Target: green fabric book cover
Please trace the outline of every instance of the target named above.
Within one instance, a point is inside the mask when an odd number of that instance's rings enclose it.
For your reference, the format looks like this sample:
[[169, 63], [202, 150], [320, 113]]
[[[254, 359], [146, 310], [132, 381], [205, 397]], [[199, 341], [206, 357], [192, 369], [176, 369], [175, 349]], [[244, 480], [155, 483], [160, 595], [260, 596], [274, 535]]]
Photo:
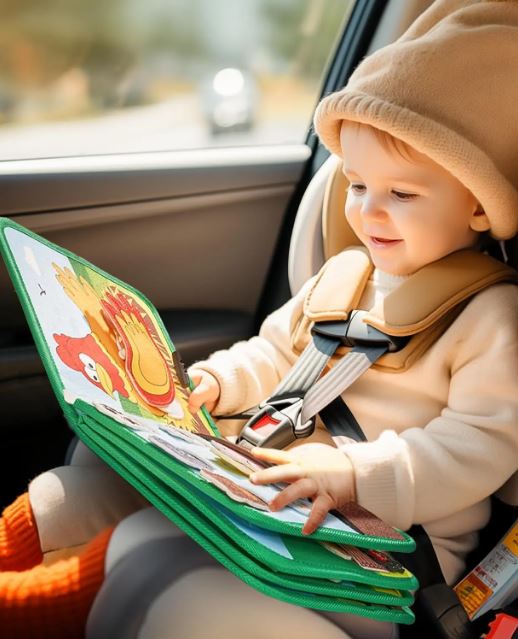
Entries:
[[140, 292], [77, 256], [5, 218], [0, 218], [0, 248], [57, 398], [70, 425], [78, 436], [152, 503], [225, 566], [256, 589], [283, 600], [317, 609], [347, 612], [402, 623], [412, 623], [413, 617], [408, 605], [418, 584], [414, 576], [390, 558], [386, 551], [412, 552], [416, 544], [405, 532], [388, 528], [382, 536], [363, 531], [338, 513], [330, 513], [322, 526], [308, 538], [300, 533], [311, 504], [303, 500], [276, 513], [269, 511], [268, 504], [280, 487], [254, 485], [248, 480], [249, 462], [222, 439], [215, 424], [205, 408], [192, 415], [187, 406], [191, 385], [179, 356], [154, 306]]

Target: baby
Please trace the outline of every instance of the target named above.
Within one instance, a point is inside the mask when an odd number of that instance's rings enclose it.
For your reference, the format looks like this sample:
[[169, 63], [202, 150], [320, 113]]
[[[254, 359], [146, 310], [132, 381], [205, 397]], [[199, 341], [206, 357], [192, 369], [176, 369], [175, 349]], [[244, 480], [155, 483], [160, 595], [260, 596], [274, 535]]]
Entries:
[[[372, 259], [374, 270], [357, 307], [368, 310], [376, 307], [414, 273], [463, 248], [479, 249], [482, 238], [507, 239], [518, 230], [518, 120], [514, 112], [518, 101], [518, 2], [446, 0], [434, 3], [398, 41], [363, 60], [343, 90], [325, 98], [316, 110], [315, 127], [326, 147], [343, 158], [343, 168], [348, 184], [345, 217]], [[256, 483], [286, 481], [289, 485], [272, 504], [277, 509], [300, 497], [310, 497], [314, 505], [303, 532], [312, 533], [329, 510], [353, 499], [391, 524], [405, 530], [415, 523], [423, 524], [431, 539], [447, 582], [452, 584], [463, 571], [465, 555], [477, 544], [477, 533], [489, 519], [490, 496], [516, 472], [518, 464], [518, 288], [501, 282], [482, 291], [467, 303], [455, 320], [413, 364], [396, 374], [373, 366], [342, 395], [367, 437], [363, 443], [334, 439], [320, 427], [311, 438], [287, 450], [254, 449], [257, 457], [277, 464], [254, 475]], [[147, 616], [139, 639], [168, 637], [197, 638], [209, 631], [213, 639], [253, 636], [271, 639], [393, 636], [393, 626], [339, 614], [311, 612], [261, 595], [221, 568], [198, 570], [173, 582]], [[230, 415], [255, 405], [270, 395], [299, 356], [292, 344], [312, 280], [292, 299], [266, 319], [258, 336], [195, 364], [189, 371], [196, 387], [190, 398], [192, 410], [204, 404], [216, 415]], [[125, 503], [125, 510], [103, 520], [107, 523], [142, 505], [134, 494], [112, 480], [111, 508]], [[24, 517], [38, 527], [37, 504], [24, 498]], [[11, 583], [0, 574], [0, 620], [10, 617], [2, 608], [1, 594]], [[5, 539], [15, 517], [4, 516]], [[103, 553], [109, 543], [109, 533], [101, 533]], [[191, 601], [205, 602], [192, 615]]]
[[[518, 121], [514, 113], [518, 97], [515, 79], [518, 68], [518, 2], [437, 1], [398, 41], [365, 59], [351, 77], [346, 88], [325, 98], [316, 110], [315, 127], [324, 144], [343, 159], [343, 170], [349, 184], [345, 209], [346, 218], [376, 267], [359, 303], [359, 309], [373, 309], [417, 271], [461, 249], [480, 250], [487, 238], [506, 239], [515, 235], [518, 227]], [[310, 497], [314, 504], [304, 532], [314, 531], [329, 510], [353, 499], [397, 527], [405, 529], [418, 522], [429, 533], [447, 583], [453, 584], [465, 569], [464, 556], [477, 545], [477, 533], [487, 522], [490, 512], [489, 496], [512, 477], [518, 467], [518, 290], [514, 284], [500, 283], [479, 292], [428, 350], [405, 371], [394, 373], [372, 367], [342, 395], [366, 435], [367, 443], [335, 442], [302, 443], [288, 450], [255, 449], [255, 455], [277, 465], [255, 474], [256, 483], [286, 481], [289, 485], [272, 504], [278, 509], [300, 497]], [[278, 639], [289, 637], [390, 637], [396, 632], [392, 626], [338, 614], [310, 612], [256, 593], [223, 569], [200, 569], [171, 584], [145, 623], [140, 639], [155, 637], [149, 630], [169, 626], [181, 637], [194, 638], [210, 627], [214, 639], [250, 636]], [[299, 356], [291, 346], [311, 280], [297, 295], [265, 320], [259, 335], [194, 365], [189, 372], [197, 386], [190, 399], [193, 408], [205, 403], [216, 415], [233, 414], [256, 404], [270, 394]], [[194, 598], [208, 602], [192, 620], [186, 602]], [[488, 99], [489, 85], [496, 97]]]
[[[349, 183], [345, 212], [347, 220], [361, 242], [367, 247], [376, 271], [360, 305], [366, 308], [422, 267], [460, 249], [477, 246], [480, 232], [490, 229], [488, 217], [471, 192], [446, 170], [428, 157], [386, 133], [369, 125], [344, 120], [340, 135], [345, 175]], [[217, 414], [221, 412], [220, 399], [222, 387], [236, 399], [242, 388], [257, 387], [244, 403], [267, 397], [296, 359], [295, 354], [284, 352], [290, 340], [289, 329], [295, 309], [305, 297], [308, 286], [296, 298], [266, 321], [261, 332], [262, 339], [239, 345], [191, 368], [191, 375], [197, 386], [189, 399], [194, 410], [204, 403]], [[343, 395], [371, 442], [385, 431], [400, 433], [431, 420], [447, 402], [446, 396], [440, 397], [441, 370], [432, 368], [428, 359], [433, 356], [443, 362], [444, 356], [436, 345], [421, 362], [410, 370], [397, 376], [371, 372]], [[336, 448], [327, 444], [303, 444], [290, 451], [259, 449], [254, 451], [258, 458], [280, 464], [256, 475], [254, 480], [260, 483], [286, 481], [292, 482], [275, 501], [274, 506], [279, 509], [296, 498], [313, 497], [313, 509], [303, 532], [312, 533], [321, 522], [329, 510], [355, 498], [354, 468], [358, 450], [357, 446]], [[387, 520], [403, 528], [408, 528], [414, 520], [426, 521], [426, 514], [412, 512], [411, 503], [416, 500], [410, 474], [431, 472], [434, 450], [429, 451], [430, 459], [411, 458], [413, 445], [404, 438], [405, 447], [386, 434], [383, 441], [384, 465], [399, 466], [400, 481], [410, 485], [392, 486], [388, 468], [375, 470], [378, 481], [383, 481], [383, 504], [378, 503], [375, 495], [361, 496]], [[441, 430], [446, 430], [451, 446], [456, 424], [434, 424], [434, 444], [440, 444]], [[369, 395], [367, 406], [361, 406], [364, 384], [376, 388], [375, 396]], [[438, 481], [432, 472], [421, 490], [437, 489]], [[422, 494], [417, 501], [426, 509], [431, 495]], [[426, 389], [425, 372], [429, 383], [435, 374], [438, 383], [431, 383], [432, 398]], [[240, 383], [229, 385], [227, 379], [237, 370]], [[419, 438], [419, 447], [427, 442], [422, 433], [412, 432], [411, 438]], [[360, 447], [362, 458], [357, 463], [363, 465], [370, 445]], [[505, 295], [514, 295], [514, 287], [504, 287]], [[376, 464], [381, 465], [380, 453], [376, 451]], [[422, 463], [424, 467], [411, 469], [415, 463]], [[262, 367], [257, 366], [260, 356], [264, 361]], [[399, 423], [402, 413], [406, 416], [403, 423]], [[454, 481], [453, 477], [444, 477], [444, 481]]]

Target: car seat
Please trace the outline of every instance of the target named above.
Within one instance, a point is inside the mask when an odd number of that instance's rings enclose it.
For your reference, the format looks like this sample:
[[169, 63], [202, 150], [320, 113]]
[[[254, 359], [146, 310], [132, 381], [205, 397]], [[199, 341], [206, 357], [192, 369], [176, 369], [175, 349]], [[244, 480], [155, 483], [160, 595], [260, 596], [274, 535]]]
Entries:
[[[156, 511], [146, 510], [133, 516], [137, 523], [135, 535], [117, 557], [108, 558], [110, 566], [104, 583], [96, 598], [87, 622], [87, 639], [112, 636], [131, 638], [136, 637], [147, 609], [168, 585], [168, 574], [179, 559], [168, 552], [177, 536], [171, 527], [164, 527]], [[305, 192], [299, 207], [292, 232], [288, 264], [288, 271], [291, 293], [295, 294], [307, 280], [317, 272], [325, 261], [348, 246], [359, 242], [345, 220], [344, 211], [346, 184], [338, 159], [330, 156], [316, 173]], [[417, 595], [414, 610], [416, 614], [416, 625], [401, 629], [400, 636], [441, 637], [478, 637], [480, 633], [469, 621], [453, 590], [445, 584], [436, 558], [429, 540], [417, 531], [412, 531], [416, 538], [418, 549], [417, 557], [418, 569], [413, 565], [422, 587]], [[481, 543], [467, 563], [471, 568], [493, 546], [517, 515], [518, 473], [506, 489], [513, 505], [507, 506], [495, 497], [493, 501], [494, 515], [481, 536]], [[516, 241], [507, 245], [511, 264], [517, 265]]]

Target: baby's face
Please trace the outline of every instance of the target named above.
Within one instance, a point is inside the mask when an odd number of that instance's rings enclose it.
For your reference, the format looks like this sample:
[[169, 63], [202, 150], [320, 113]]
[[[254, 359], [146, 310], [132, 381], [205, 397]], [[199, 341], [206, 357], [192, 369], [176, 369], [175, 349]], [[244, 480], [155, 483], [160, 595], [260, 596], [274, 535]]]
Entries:
[[388, 273], [402, 275], [412, 273], [427, 264], [457, 250], [474, 245], [479, 233], [471, 227], [478, 221], [480, 225], [476, 199], [456, 178], [425, 155], [413, 150], [408, 157], [403, 157], [397, 150], [385, 145], [370, 127], [345, 125], [341, 129], [341, 141], [344, 160], [344, 173], [350, 184], [347, 195], [345, 213], [348, 221], [357, 236], [368, 249], [375, 266]]

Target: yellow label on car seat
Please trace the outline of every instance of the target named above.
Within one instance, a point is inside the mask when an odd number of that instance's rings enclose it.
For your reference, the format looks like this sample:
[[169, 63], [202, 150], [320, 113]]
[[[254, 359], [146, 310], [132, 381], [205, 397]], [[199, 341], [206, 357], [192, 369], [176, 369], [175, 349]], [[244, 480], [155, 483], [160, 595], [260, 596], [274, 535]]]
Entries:
[[490, 609], [504, 605], [507, 597], [511, 595], [517, 587], [518, 573], [518, 520], [500, 542], [454, 589], [470, 619], [475, 619]]

